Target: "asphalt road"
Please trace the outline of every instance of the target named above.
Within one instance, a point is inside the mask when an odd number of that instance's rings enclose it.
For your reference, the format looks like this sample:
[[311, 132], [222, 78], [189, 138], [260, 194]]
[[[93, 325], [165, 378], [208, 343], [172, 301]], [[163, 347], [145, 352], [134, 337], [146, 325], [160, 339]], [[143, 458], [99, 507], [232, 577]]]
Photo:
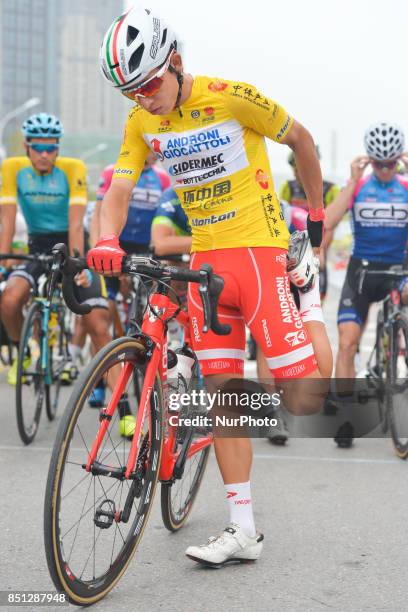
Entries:
[[[162, 524], [158, 496], [141, 545], [124, 578], [105, 600], [94, 606], [95, 610], [133, 611], [140, 610], [175, 612], [206, 612], [221, 608], [226, 612], [249, 610], [286, 612], [331, 610], [351, 611], [392, 611], [406, 609], [406, 568], [408, 564], [408, 549], [405, 523], [407, 499], [407, 465], [395, 457], [389, 440], [376, 438], [359, 440], [351, 450], [341, 450], [329, 439], [292, 438], [286, 447], [274, 447], [265, 439], [254, 440], [255, 457], [252, 480], [252, 489], [257, 527], [265, 534], [264, 551], [260, 560], [252, 565], [230, 566], [218, 571], [202, 569], [184, 556], [185, 547], [193, 543], [203, 543], [211, 535], [215, 535], [228, 523], [223, 487], [213, 454], [192, 515], [187, 525], [178, 534], [169, 534]], [[49, 424], [44, 416], [35, 443], [27, 448], [21, 444], [16, 430], [13, 390], [4, 383], [4, 373], [0, 377], [0, 472], [1, 476], [0, 589], [45, 591], [53, 588], [45, 561], [43, 541], [43, 498], [50, 455], [57, 424]], [[326, 305], [326, 318], [334, 348], [336, 343], [335, 318], [338, 290], [333, 287]], [[373, 331], [369, 324], [363, 347], [370, 347]]]

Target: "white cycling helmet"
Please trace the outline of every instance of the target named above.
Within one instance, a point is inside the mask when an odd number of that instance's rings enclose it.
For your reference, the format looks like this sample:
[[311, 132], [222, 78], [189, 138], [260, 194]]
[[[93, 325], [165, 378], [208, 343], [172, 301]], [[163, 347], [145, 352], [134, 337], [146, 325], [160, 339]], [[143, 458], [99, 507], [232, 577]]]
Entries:
[[365, 133], [364, 142], [367, 153], [370, 158], [379, 161], [386, 161], [395, 159], [401, 155], [404, 151], [405, 139], [402, 129], [397, 125], [393, 123], [379, 122], [370, 126]]
[[133, 7], [126, 14], [122, 15], [114, 21], [105, 34], [100, 51], [100, 62], [102, 71], [107, 80], [115, 87], [124, 92], [137, 88], [150, 71], [163, 65], [166, 61], [171, 51], [177, 48], [177, 41], [174, 33], [164, 20], [152, 14], [148, 8]]

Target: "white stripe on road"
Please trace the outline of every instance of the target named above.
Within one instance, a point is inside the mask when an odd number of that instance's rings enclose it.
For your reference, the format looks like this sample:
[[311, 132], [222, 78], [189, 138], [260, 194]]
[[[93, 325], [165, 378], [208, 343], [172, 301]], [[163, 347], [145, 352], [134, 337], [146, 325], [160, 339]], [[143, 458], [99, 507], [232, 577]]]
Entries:
[[398, 459], [380, 459], [358, 458], [323, 457], [298, 456], [273, 455], [254, 453], [253, 457], [262, 459], [285, 460], [317, 462], [349, 463], [364, 464], [393, 464], [398, 463], [403, 464], [402, 460]]
[[[360, 458], [322, 457], [302, 456], [290, 455], [254, 453], [253, 457], [256, 459], [261, 459], [291, 461], [314, 462], [352, 463], [359, 464], [405, 464], [399, 459], [380, 459]], [[0, 451], [15, 451], [20, 452], [25, 448], [21, 446], [14, 446], [0, 445]], [[46, 447], [30, 446], [27, 452], [31, 452], [34, 451], [51, 453], [53, 449], [50, 447]], [[83, 452], [83, 448], [71, 448], [70, 450], [74, 452]]]

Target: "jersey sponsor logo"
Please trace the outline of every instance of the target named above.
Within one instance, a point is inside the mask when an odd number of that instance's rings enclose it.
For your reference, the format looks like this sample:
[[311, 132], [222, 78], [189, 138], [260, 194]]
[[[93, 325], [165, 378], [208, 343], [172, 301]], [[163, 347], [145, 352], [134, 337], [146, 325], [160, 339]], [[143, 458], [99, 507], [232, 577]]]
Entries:
[[194, 120], [195, 119], [199, 118], [201, 113], [200, 112], [199, 110], [194, 110], [192, 111], [191, 112], [191, 116]]
[[[249, 166], [243, 138], [243, 127], [235, 120], [229, 120], [210, 128], [198, 128], [182, 133], [169, 132], [165, 135], [151, 134], [145, 134], [145, 141], [163, 164], [168, 173], [180, 179], [179, 185], [202, 184], [213, 182], [215, 176], [220, 175], [229, 176]], [[218, 171], [212, 174], [204, 173], [203, 169], [219, 167]]]
[[229, 491], [227, 494], [227, 499], [228, 499], [237, 495], [237, 492]]
[[304, 330], [298, 330], [296, 331], [287, 333], [284, 338], [287, 343], [292, 347], [294, 347], [299, 345], [306, 341], [306, 335]]
[[285, 254], [282, 253], [281, 255], [275, 256], [275, 260], [276, 262], [281, 264], [285, 266], [285, 270], [286, 268], [287, 262], [287, 258]]
[[192, 172], [196, 170], [202, 170], [206, 169], [213, 168], [220, 164], [223, 164], [224, 160], [224, 153], [218, 153], [220, 154], [201, 158], [189, 160], [172, 165], [169, 169], [169, 174], [172, 176], [176, 176], [180, 174], [184, 174]]
[[302, 322], [298, 311], [296, 305], [290, 292], [289, 279], [286, 275], [285, 277], [277, 277], [275, 279], [278, 298], [280, 306], [281, 316], [281, 322], [293, 325], [298, 329], [303, 329]]
[[219, 80], [215, 80], [217, 81], [211, 81], [208, 86], [208, 89], [213, 92], [220, 92], [225, 90], [228, 86], [228, 84]]
[[132, 208], [136, 208], [148, 210], [155, 210], [162, 193], [160, 189], [154, 188], [148, 188], [138, 187], [137, 185], [133, 188], [132, 192], [129, 205]]
[[209, 217], [198, 219], [200, 218], [195, 218], [191, 219], [191, 223], [193, 227], [200, 227], [208, 225], [212, 225], [229, 220], [235, 218], [237, 210], [233, 210], [226, 213], [220, 214], [222, 215], [217, 215], [213, 214]]
[[404, 226], [408, 221], [408, 202], [402, 203], [366, 202], [355, 202], [354, 207], [355, 220], [363, 225], [378, 226]]
[[262, 189], [269, 189], [269, 178], [267, 174], [261, 169], [257, 169], [255, 177], [256, 181]]
[[177, 183], [181, 185], [187, 185], [201, 183], [207, 181], [212, 178], [218, 175], [222, 174], [226, 172], [225, 166], [222, 166], [201, 175], [183, 179], [177, 179]]
[[121, 174], [133, 175], [133, 171], [129, 169], [118, 168], [114, 170], [114, 175]]
[[282, 138], [285, 134], [289, 126], [291, 120], [291, 116], [287, 114], [287, 118], [285, 123], [282, 127], [280, 131], [278, 133], [276, 137], [277, 140], [281, 140]]
[[242, 499], [238, 500], [234, 500], [234, 505], [246, 505], [251, 504], [251, 499]]
[[183, 198], [184, 207], [187, 208], [197, 202], [203, 202], [203, 208], [208, 209], [212, 207], [212, 203], [207, 201], [221, 198], [231, 192], [231, 181], [227, 180], [216, 184], [211, 187], [205, 187], [198, 189], [184, 191]]
[[192, 317], [191, 322], [193, 330], [194, 338], [196, 342], [201, 342], [201, 338], [199, 328], [198, 321], [196, 317]]
[[283, 370], [279, 373], [279, 376], [283, 378], [288, 377], [292, 377], [297, 376], [302, 373], [306, 370], [306, 366], [303, 363], [298, 365], [287, 368]]
[[152, 59], [156, 58], [159, 46], [160, 34], [160, 20], [154, 17], [153, 20], [153, 37], [151, 46], [150, 51], [150, 55]]
[[214, 115], [214, 111], [215, 112], [213, 107], [206, 107], [204, 108], [204, 112], [207, 116], [211, 116]]
[[241, 371], [242, 370], [243, 372], [243, 360], [233, 359], [230, 361], [218, 360], [211, 361], [207, 361], [206, 360], [205, 365], [208, 369], [215, 370], [225, 370], [230, 368], [231, 366], [231, 361], [235, 361], [234, 366], [234, 367]]
[[268, 348], [272, 346], [272, 343], [270, 338], [269, 331], [267, 325], [267, 321], [266, 319], [262, 319], [262, 325], [266, 342], [266, 344]]

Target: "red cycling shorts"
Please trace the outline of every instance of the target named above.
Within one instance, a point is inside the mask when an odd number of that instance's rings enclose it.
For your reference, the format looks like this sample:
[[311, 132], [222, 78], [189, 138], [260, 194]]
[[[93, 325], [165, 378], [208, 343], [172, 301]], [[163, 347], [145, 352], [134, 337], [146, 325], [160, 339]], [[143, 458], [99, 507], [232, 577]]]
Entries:
[[245, 324], [249, 328], [257, 344], [265, 355], [271, 374], [277, 378], [301, 378], [315, 371], [317, 367], [312, 345], [291, 294], [289, 278], [286, 269], [286, 251], [280, 248], [266, 247], [241, 247], [193, 253], [191, 261], [191, 269], [199, 269], [201, 264], [208, 263], [213, 267], [214, 272], [223, 277], [225, 284], [219, 303], [218, 316], [221, 323], [228, 323], [232, 329], [230, 334], [225, 336], [216, 335], [211, 331], [203, 334], [203, 312], [197, 284], [189, 284], [188, 299], [188, 308], [192, 343], [200, 363], [200, 367], [203, 375], [223, 374], [243, 374], [245, 353]]

